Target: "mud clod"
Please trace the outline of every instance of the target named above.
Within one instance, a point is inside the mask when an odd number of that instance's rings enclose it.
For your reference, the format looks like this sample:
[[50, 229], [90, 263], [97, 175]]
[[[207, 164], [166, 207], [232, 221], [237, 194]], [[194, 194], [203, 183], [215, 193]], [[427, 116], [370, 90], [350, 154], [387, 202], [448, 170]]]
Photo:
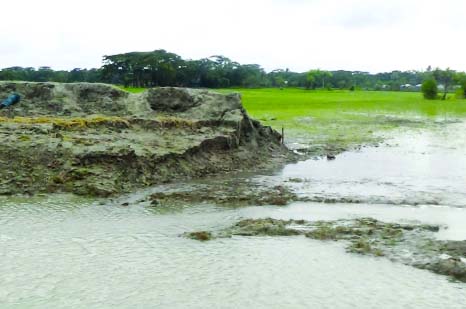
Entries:
[[198, 231], [200, 232], [195, 232], [187, 233], [185, 236], [191, 239], [201, 241], [208, 241], [213, 239], [213, 236], [211, 232], [203, 231]]
[[231, 180], [203, 185], [193, 185], [182, 191], [162, 192], [154, 193], [147, 198], [153, 206], [166, 205], [174, 205], [190, 203], [206, 203], [220, 205], [241, 206], [260, 205], [270, 205], [281, 206], [286, 205], [291, 202], [298, 199], [297, 195], [293, 193], [290, 189], [282, 185], [269, 187], [264, 185], [245, 182], [244, 179], [231, 179]]
[[293, 224], [294, 220], [285, 221], [268, 218], [266, 219], [247, 219], [239, 222], [232, 227], [227, 232], [227, 234], [235, 235], [240, 236], [290, 236], [299, 235], [302, 233], [295, 229], [289, 228], [289, 225]]

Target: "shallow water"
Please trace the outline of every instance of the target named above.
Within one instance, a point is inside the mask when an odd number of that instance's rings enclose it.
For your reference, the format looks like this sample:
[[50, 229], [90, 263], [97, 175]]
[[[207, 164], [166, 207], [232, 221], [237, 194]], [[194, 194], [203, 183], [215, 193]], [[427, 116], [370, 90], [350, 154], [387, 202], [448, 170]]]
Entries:
[[[371, 216], [384, 221], [437, 223], [445, 226], [438, 235], [443, 239], [466, 239], [466, 172], [466, 127], [463, 123], [448, 126], [409, 132], [400, 138], [389, 140], [389, 146], [365, 149], [340, 155], [335, 161], [312, 160], [288, 166], [276, 176], [257, 177], [256, 181], [280, 182], [296, 176], [307, 180], [301, 183], [290, 183], [304, 196], [322, 196], [357, 199], [363, 202], [347, 204], [295, 203], [286, 207], [263, 207], [229, 208], [206, 204], [192, 205], [175, 209], [155, 209], [138, 202], [127, 207], [118, 206], [122, 201], [106, 204], [64, 195], [34, 198], [0, 199], [0, 308], [7, 308], [187, 308], [311, 308], [463, 308], [466, 301], [466, 284], [449, 281], [446, 277], [379, 258], [354, 255], [345, 252], [343, 243], [322, 242], [301, 237], [236, 237], [203, 243], [179, 237], [184, 231], [213, 230], [228, 226], [242, 218], [265, 217], [325, 220]], [[138, 201], [138, 194], [125, 199]]]
[[302, 195], [336, 199], [341, 198], [349, 198], [360, 201], [365, 201], [371, 204], [433, 204], [462, 207], [466, 207], [466, 122], [447, 125], [438, 125], [429, 129], [419, 129], [408, 132], [400, 131], [392, 138], [388, 140], [388, 146], [366, 148], [357, 152], [347, 152], [339, 155], [335, 161], [320, 160], [316, 161], [310, 160], [287, 166], [282, 173], [282, 177], [299, 177], [307, 180], [297, 188]]

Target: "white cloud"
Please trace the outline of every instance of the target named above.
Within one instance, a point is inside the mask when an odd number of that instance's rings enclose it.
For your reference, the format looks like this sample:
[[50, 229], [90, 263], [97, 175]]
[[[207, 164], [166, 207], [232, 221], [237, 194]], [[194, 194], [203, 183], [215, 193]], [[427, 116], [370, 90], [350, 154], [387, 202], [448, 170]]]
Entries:
[[120, 0], [84, 0], [78, 1], [36, 0], [15, 0], [2, 4], [3, 13], [0, 35], [0, 67], [49, 65], [55, 68], [100, 67], [102, 55], [140, 50], [144, 51], [162, 48], [177, 53], [186, 58], [198, 58], [221, 54], [242, 63], [259, 63], [269, 70], [281, 68], [303, 71], [313, 68], [332, 69], [366, 70], [371, 72], [393, 70], [423, 69], [430, 65], [466, 70], [463, 52], [463, 34], [466, 27], [466, 20], [462, 16], [466, 9], [466, 3], [459, 0], [430, 1], [410, 0], [401, 1], [355, 0], [238, 0], [234, 1], [210, 0], [175, 0], [165, 1], [143, 0], [124, 1]]

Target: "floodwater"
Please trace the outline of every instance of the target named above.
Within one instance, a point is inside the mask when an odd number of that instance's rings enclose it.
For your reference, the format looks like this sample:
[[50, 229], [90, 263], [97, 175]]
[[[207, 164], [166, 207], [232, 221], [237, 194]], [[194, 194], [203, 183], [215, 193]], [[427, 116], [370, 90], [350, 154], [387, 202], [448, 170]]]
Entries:
[[342, 154], [334, 161], [311, 160], [287, 166], [277, 175], [256, 177], [255, 181], [285, 182], [292, 178], [300, 178], [303, 182], [288, 182], [300, 195], [315, 199], [335, 199], [335, 203], [301, 202], [284, 207], [269, 206], [237, 208], [203, 204], [171, 209], [150, 208], [143, 203], [131, 203], [126, 207], [121, 205], [122, 200], [137, 201], [139, 196], [130, 196], [117, 201], [105, 203], [63, 195], [33, 198], [7, 198], [0, 200], [0, 308], [353, 308], [466, 308], [466, 284], [452, 281], [445, 277], [380, 258], [347, 254], [343, 243], [318, 241], [302, 237], [235, 237], [202, 243], [180, 237], [183, 232], [224, 228], [243, 218], [264, 217], [327, 220], [342, 218], [371, 217], [386, 221], [435, 223], [444, 226], [438, 237], [444, 239], [466, 239], [466, 124], [461, 123], [400, 133], [385, 145]]
[[307, 180], [298, 190], [302, 195], [332, 199], [351, 199], [372, 204], [405, 204], [414, 205], [424, 204], [466, 207], [466, 123], [461, 123], [446, 125], [439, 124], [428, 129], [402, 130], [394, 134], [395, 138], [388, 139], [388, 147], [370, 147], [357, 152], [347, 152], [342, 154], [334, 161], [321, 160], [317, 162], [310, 160], [287, 166], [282, 173], [284, 177], [299, 177]]

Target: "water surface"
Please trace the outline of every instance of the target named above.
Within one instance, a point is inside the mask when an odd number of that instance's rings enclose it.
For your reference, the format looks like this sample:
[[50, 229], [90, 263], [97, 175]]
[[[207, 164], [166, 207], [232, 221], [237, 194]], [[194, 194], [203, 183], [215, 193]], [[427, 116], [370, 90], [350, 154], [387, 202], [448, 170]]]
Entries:
[[127, 207], [120, 205], [123, 200], [138, 201], [140, 193], [112, 202], [95, 201], [63, 195], [33, 198], [5, 198], [0, 201], [0, 308], [230, 308], [463, 308], [466, 301], [466, 284], [451, 281], [446, 277], [379, 258], [346, 254], [343, 243], [317, 241], [301, 237], [236, 237], [201, 243], [178, 236], [188, 231], [221, 229], [243, 218], [264, 217], [328, 220], [341, 218], [372, 217], [386, 221], [420, 222], [441, 224], [446, 227], [438, 234], [441, 239], [466, 239], [466, 164], [466, 127], [464, 123], [409, 132], [389, 141], [386, 146], [341, 154], [335, 161], [311, 160], [288, 166], [277, 175], [256, 177], [254, 181], [283, 183], [291, 178], [303, 178], [303, 183], [289, 182], [301, 196], [359, 200], [359, 203], [335, 203], [298, 202], [285, 207], [268, 206], [239, 208], [202, 204], [174, 208], [152, 208], [143, 203], [132, 203]]

